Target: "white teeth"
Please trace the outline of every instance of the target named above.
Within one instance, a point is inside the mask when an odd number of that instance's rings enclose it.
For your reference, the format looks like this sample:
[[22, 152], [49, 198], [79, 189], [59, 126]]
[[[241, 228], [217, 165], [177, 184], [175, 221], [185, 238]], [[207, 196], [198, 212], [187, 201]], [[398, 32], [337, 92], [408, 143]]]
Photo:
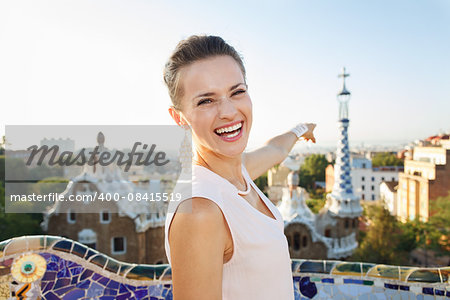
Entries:
[[238, 135], [239, 133], [239, 131], [236, 132], [226, 136], [228, 138], [232, 138]]
[[[225, 132], [231, 132], [236, 130], [242, 127], [242, 123], [239, 123], [233, 126], [217, 129], [215, 132], [219, 134], [221, 134]], [[232, 136], [234, 136], [238, 133], [236, 133]]]

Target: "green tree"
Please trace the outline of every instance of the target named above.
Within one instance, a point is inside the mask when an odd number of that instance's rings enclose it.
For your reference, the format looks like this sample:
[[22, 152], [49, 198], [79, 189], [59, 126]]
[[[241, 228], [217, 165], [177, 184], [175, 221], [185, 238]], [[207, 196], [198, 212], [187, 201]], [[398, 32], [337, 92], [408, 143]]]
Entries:
[[397, 223], [400, 229], [401, 234], [397, 235], [398, 241], [397, 249], [403, 253], [408, 253], [417, 248], [418, 244], [418, 237], [421, 231], [420, 226], [420, 222], [416, 220], [412, 221], [409, 221], [405, 223], [399, 222]]
[[314, 190], [309, 193], [311, 198], [307, 200], [306, 201], [307, 206], [310, 208], [313, 213], [317, 214], [324, 205], [325, 205], [326, 201], [326, 194], [324, 189], [319, 188], [315, 190]]
[[2, 241], [14, 237], [26, 235], [42, 234], [42, 230], [40, 226], [42, 219], [42, 214], [19, 214], [5, 213], [5, 191], [2, 184], [0, 187], [0, 241]]
[[22, 180], [27, 179], [29, 172], [29, 170], [22, 159], [9, 157], [6, 160], [4, 156], [3, 157], [5, 160], [4, 165], [5, 163], [5, 169], [8, 173], [8, 180]]
[[[25, 164], [22, 159], [14, 158], [10, 158], [10, 157], [6, 159], [5, 156], [0, 156], [0, 167], [5, 166], [3, 170], [2, 168], [1, 178], [3, 186], [5, 186], [6, 174], [7, 174], [8, 180], [17, 180], [19, 181], [29, 179], [29, 170]], [[31, 190], [31, 183], [25, 182], [18, 182], [16, 183], [10, 183], [8, 187], [8, 195], [15, 194], [28, 194]]]
[[375, 154], [375, 155], [372, 160], [372, 166], [374, 167], [387, 166], [403, 166], [403, 160], [399, 159], [395, 154], [388, 152], [382, 152]]
[[[5, 191], [5, 156], [1, 154], [0, 159], [0, 241], [19, 236], [37, 234], [42, 234], [42, 230], [40, 224], [42, 221], [42, 214], [27, 214], [5, 213], [5, 202], [6, 198]], [[23, 161], [19, 159], [12, 159], [8, 158], [6, 162], [8, 174], [9, 177], [17, 180], [27, 178], [29, 173]], [[29, 184], [22, 183], [20, 184], [10, 184], [7, 192], [12, 193], [16, 192], [20, 194], [26, 194], [31, 190]]]
[[6, 139], [5, 135], [3, 135], [0, 143], [0, 155], [4, 155], [5, 151]]
[[398, 221], [383, 206], [377, 205], [366, 205], [364, 208], [364, 217], [369, 224], [369, 228], [366, 232], [357, 249], [351, 258], [351, 260], [369, 262], [381, 264], [390, 264], [397, 265], [406, 264], [407, 260], [407, 254], [400, 251], [399, 243], [400, 241], [399, 237], [401, 234]]
[[325, 170], [328, 164], [326, 157], [322, 154], [312, 154], [305, 158], [305, 160], [299, 170], [300, 186], [304, 187], [310, 193], [315, 187], [315, 181], [325, 181]]
[[34, 193], [44, 195], [44, 194], [55, 193], [62, 193], [65, 189], [66, 188], [69, 181], [67, 179], [60, 177], [50, 177], [39, 181], [35, 184], [33, 185], [32, 190]]
[[0, 155], [0, 180], [3, 184], [5, 180], [5, 155]]
[[447, 255], [450, 250], [450, 194], [445, 197], [440, 197], [431, 202], [431, 208], [432, 214], [428, 221], [429, 222], [423, 222], [417, 219], [401, 224], [403, 236], [401, 237], [404, 239], [403, 244], [406, 249], [404, 250], [409, 250], [417, 248], [417, 247], [434, 251], [436, 255]]
[[431, 210], [432, 214], [427, 223], [429, 225], [426, 229], [427, 236], [428, 240], [425, 240], [426, 244], [438, 254], [436, 255], [442, 255], [450, 253], [450, 192], [446, 197], [440, 197], [435, 200], [431, 202]]
[[299, 177], [299, 186], [303, 187], [304, 188], [309, 192], [310, 192], [313, 190], [315, 181], [313, 176], [306, 170], [301, 170], [300, 168]]
[[42, 165], [34, 167], [29, 170], [29, 178], [35, 180], [41, 180], [45, 178], [52, 177], [62, 177], [63, 175], [63, 169], [62, 167], [57, 165], [53, 167], [49, 167], [48, 165], [44, 164], [42, 164]]

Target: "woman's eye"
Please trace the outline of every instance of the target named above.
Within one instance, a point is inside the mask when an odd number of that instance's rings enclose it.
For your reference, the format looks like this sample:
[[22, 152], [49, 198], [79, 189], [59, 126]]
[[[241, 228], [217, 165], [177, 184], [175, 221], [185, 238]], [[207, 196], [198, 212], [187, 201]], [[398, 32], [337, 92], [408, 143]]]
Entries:
[[213, 101], [210, 99], [203, 99], [199, 101], [197, 105], [198, 106], [202, 105], [203, 104], [211, 103]]
[[246, 92], [246, 90], [239, 90], [235, 91], [232, 95], [232, 96], [241, 94]]

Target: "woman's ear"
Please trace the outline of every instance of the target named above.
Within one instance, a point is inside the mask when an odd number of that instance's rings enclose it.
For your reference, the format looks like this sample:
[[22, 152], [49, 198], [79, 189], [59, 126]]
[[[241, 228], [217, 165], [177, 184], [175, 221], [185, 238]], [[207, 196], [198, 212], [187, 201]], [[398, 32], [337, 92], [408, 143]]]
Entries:
[[180, 112], [172, 106], [170, 106], [168, 110], [170, 115], [176, 123], [177, 125], [182, 126], [186, 123], [185, 122], [182, 117]]

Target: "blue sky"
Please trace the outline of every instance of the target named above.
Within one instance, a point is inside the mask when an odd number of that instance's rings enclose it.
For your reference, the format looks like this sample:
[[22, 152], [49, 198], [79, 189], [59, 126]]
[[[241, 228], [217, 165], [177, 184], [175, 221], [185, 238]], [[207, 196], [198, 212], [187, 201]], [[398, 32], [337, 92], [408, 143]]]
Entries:
[[411, 141], [450, 129], [450, 2], [443, 0], [399, 1], [222, 1], [0, 1], [0, 98], [3, 105], [0, 134], [4, 134], [4, 125], [23, 124], [174, 124], [166, 110], [170, 101], [162, 79], [163, 65], [178, 41], [192, 34], [219, 34], [244, 56], [250, 93], [254, 106], [254, 121], [249, 147], [254, 147], [273, 135], [286, 131], [299, 121], [317, 122], [316, 136], [319, 144], [334, 144], [338, 135], [336, 123], [338, 112], [336, 96], [341, 84], [337, 76], [344, 65], [350, 74], [347, 85], [352, 94], [350, 102], [350, 143], [378, 144]]

